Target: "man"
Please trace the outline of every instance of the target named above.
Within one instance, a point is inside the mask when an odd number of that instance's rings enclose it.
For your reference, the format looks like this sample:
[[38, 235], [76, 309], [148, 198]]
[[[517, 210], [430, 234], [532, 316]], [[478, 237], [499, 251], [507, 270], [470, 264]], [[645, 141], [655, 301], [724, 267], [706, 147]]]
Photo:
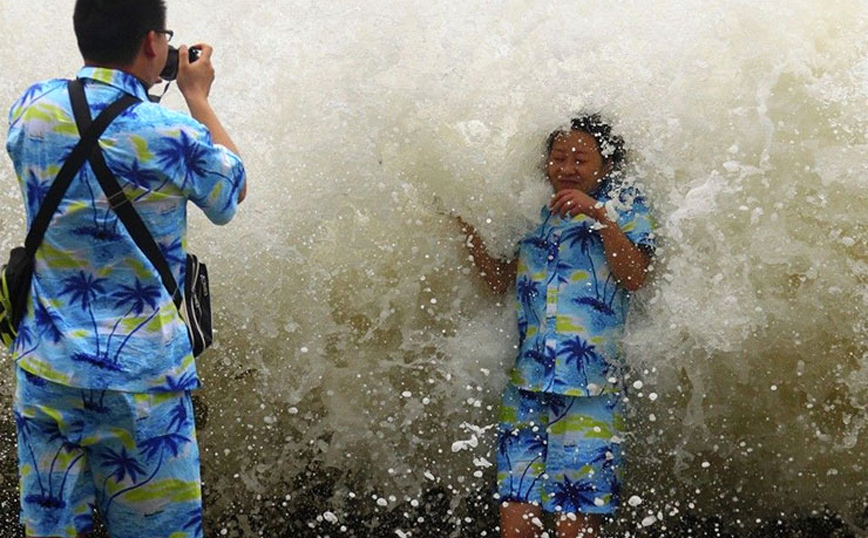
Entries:
[[[14, 409], [18, 435], [22, 522], [31, 537], [84, 537], [92, 528], [92, 509], [97, 507], [113, 538], [197, 537], [203, 535], [199, 459], [190, 394], [199, 384], [186, 327], [155, 269], [112, 210], [89, 163], [73, 179], [37, 251], [29, 305], [12, 350], [17, 379]], [[106, 162], [163, 253], [177, 282], [184, 283], [186, 236], [186, 201], [191, 200], [216, 224], [229, 222], [246, 193], [246, 176], [237, 149], [207, 101], [214, 76], [210, 46], [200, 43], [201, 59], [190, 64], [186, 47], [181, 47], [177, 82], [191, 116], [169, 110], [148, 101], [147, 90], [159, 81], [173, 33], [167, 29], [164, 0], [76, 0], [74, 30], [86, 65], [79, 73], [93, 117], [127, 93], [141, 100], [115, 119], [99, 140]], [[65, 80], [52, 80], [30, 87], [10, 110], [7, 148], [21, 184], [29, 225], [33, 220], [56, 174], [81, 136], [74, 118]]]

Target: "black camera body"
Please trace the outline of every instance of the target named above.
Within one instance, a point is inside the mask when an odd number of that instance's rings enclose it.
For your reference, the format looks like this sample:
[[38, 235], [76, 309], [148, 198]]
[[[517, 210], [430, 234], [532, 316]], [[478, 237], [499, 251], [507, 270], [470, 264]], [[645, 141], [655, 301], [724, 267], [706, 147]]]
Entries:
[[[169, 46], [167, 60], [165, 66], [159, 77], [165, 81], [172, 81], [177, 78], [179, 67], [179, 50], [173, 46]], [[201, 49], [192, 46], [188, 51], [189, 62], [192, 63], [199, 59], [201, 53]]]

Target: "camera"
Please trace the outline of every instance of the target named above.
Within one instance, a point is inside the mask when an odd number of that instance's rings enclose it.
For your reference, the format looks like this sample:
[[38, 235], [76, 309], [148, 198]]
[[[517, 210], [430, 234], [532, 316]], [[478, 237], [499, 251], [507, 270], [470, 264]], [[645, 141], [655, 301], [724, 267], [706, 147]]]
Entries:
[[[169, 46], [167, 60], [165, 66], [160, 74], [160, 78], [166, 81], [172, 81], [177, 78], [179, 66], [179, 50], [173, 46]], [[188, 49], [189, 62], [192, 63], [199, 59], [201, 53], [201, 49], [194, 47]]]

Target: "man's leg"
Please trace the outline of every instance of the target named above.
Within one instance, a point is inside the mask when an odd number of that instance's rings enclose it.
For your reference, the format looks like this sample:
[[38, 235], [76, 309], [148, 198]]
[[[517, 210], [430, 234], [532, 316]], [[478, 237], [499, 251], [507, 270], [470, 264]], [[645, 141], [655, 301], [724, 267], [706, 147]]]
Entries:
[[105, 397], [106, 413], [95, 436], [99, 438], [99, 444], [92, 447], [94, 453], [92, 468], [96, 486], [98, 506], [109, 533], [114, 538], [140, 538], [144, 536], [171, 536], [175, 538], [201, 538], [203, 534], [199, 455], [191, 400], [189, 392], [154, 393], [138, 394], [108, 392]]
[[18, 437], [18, 454], [21, 500], [21, 521], [28, 536], [70, 538], [87, 536], [92, 527], [92, 506], [94, 502], [94, 490], [88, 451], [81, 445], [83, 424], [81, 400], [79, 390], [53, 383], [16, 368], [16, 387], [13, 405]]

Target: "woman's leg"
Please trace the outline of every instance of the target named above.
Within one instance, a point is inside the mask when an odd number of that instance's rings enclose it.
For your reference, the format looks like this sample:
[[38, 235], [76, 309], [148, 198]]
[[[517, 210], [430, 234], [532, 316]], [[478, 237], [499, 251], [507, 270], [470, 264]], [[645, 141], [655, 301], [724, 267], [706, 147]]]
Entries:
[[540, 507], [531, 503], [509, 502], [503, 502], [500, 510], [501, 532], [502, 538], [538, 538], [544, 529], [542, 521], [542, 512]]
[[538, 538], [544, 530], [542, 522], [542, 496], [545, 479], [546, 444], [546, 429], [548, 412], [545, 395], [538, 393], [522, 391], [509, 384], [503, 394], [497, 448], [498, 493], [497, 498], [502, 501], [500, 510], [501, 534], [503, 538]]
[[599, 536], [602, 516], [594, 514], [570, 514], [558, 516], [557, 525], [557, 538], [595, 538]]

